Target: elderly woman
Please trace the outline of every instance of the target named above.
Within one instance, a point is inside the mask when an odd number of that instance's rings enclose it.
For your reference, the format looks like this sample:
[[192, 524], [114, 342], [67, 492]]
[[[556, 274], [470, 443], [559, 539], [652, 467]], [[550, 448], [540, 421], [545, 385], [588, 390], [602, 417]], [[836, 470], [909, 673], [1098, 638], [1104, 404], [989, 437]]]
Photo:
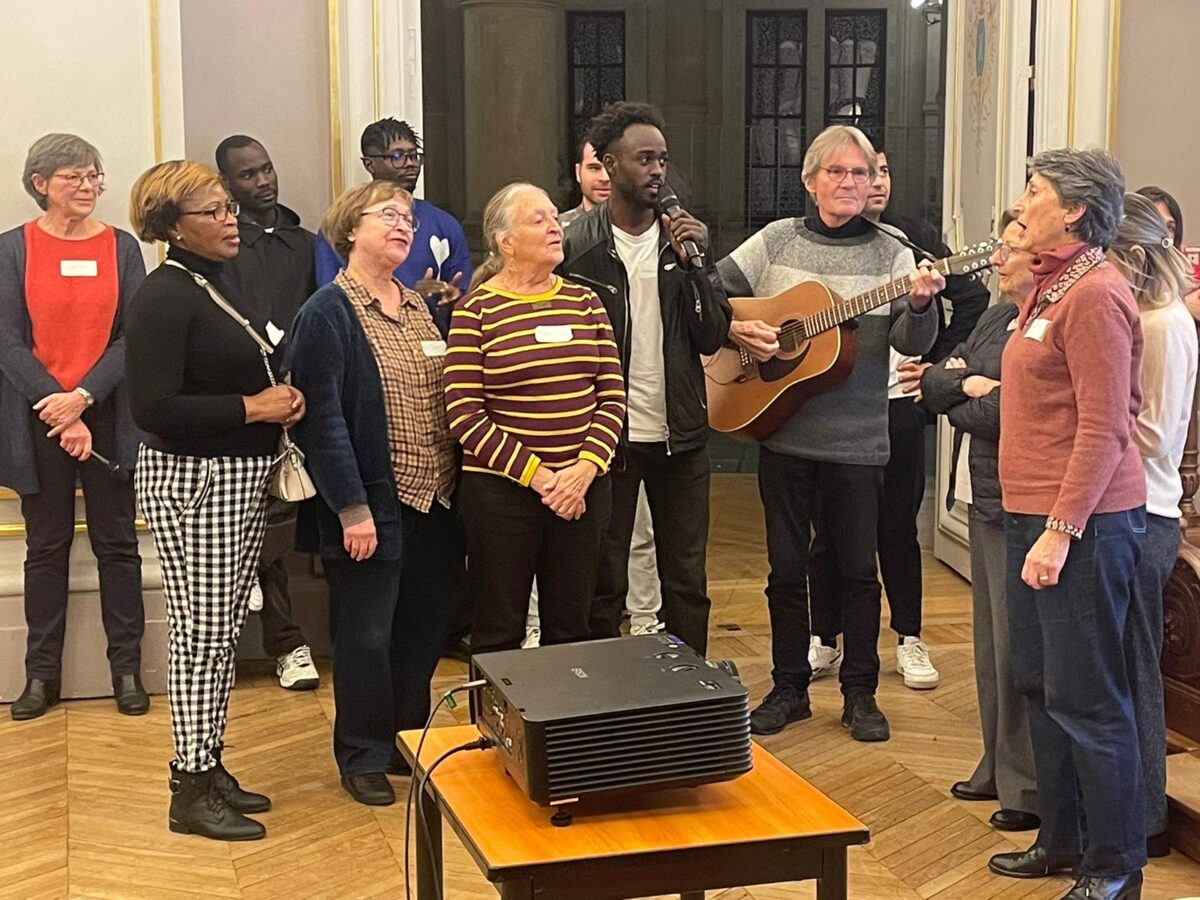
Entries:
[[930, 411], [946, 415], [956, 430], [952, 481], [947, 503], [951, 507], [956, 499], [969, 505], [975, 671], [984, 753], [971, 778], [953, 785], [950, 793], [961, 800], [999, 800], [1000, 809], [990, 817], [991, 824], [999, 830], [1018, 831], [1038, 828], [1036, 779], [1024, 702], [1013, 686], [1005, 596], [1006, 554], [1001, 493], [997, 470], [1001, 393], [1001, 356], [1014, 327], [1020, 305], [1034, 288], [1030, 253], [1015, 247], [1023, 232], [1010, 211], [1002, 219], [1002, 243], [990, 260], [997, 270], [1001, 303], [986, 310], [968, 337], [943, 363], [932, 366], [923, 373], [920, 386], [924, 404]]
[[1122, 214], [1125, 180], [1114, 157], [1100, 150], [1052, 150], [1033, 158], [1026, 190], [1014, 205], [1019, 233], [1015, 248], [1031, 253], [1036, 288], [1023, 305], [1003, 354], [999, 470], [1006, 520], [1009, 620], [1013, 678], [1026, 701], [1038, 783], [1039, 837], [1028, 851], [994, 855], [989, 866], [1002, 876], [1033, 877], [1074, 870], [1079, 879], [1069, 898], [1139, 897], [1146, 850], [1138, 742], [1123, 637], [1146, 527], [1146, 482], [1133, 431], [1141, 398], [1138, 381], [1143, 346], [1137, 307], [1124, 276], [1104, 256]]
[[475, 614], [472, 636], [474, 653], [520, 647], [531, 586], [537, 578], [543, 645], [586, 639], [600, 547], [612, 500], [607, 473], [621, 432], [625, 410], [624, 383], [610, 322], [596, 294], [553, 274], [563, 258], [562, 231], [554, 205], [540, 188], [517, 182], [501, 189], [486, 205], [483, 224], [488, 254], [476, 287], [454, 308], [445, 376], [445, 396], [451, 431], [464, 447], [462, 494], [470, 563], [468, 573]]
[[1126, 194], [1125, 213], [1109, 251], [1109, 257], [1126, 276], [1139, 305], [1144, 343], [1140, 380], [1142, 404], [1133, 433], [1145, 467], [1147, 491], [1147, 527], [1134, 593], [1126, 623], [1125, 640], [1141, 752], [1149, 855], [1162, 856], [1168, 853], [1166, 793], [1166, 730], [1160, 661], [1163, 643], [1163, 593], [1177, 557], [1180, 540], [1180, 503], [1183, 493], [1180, 469], [1191, 416], [1197, 371], [1197, 327], [1182, 300], [1194, 284], [1189, 263], [1173, 243], [1170, 230], [1153, 203], [1142, 195]]
[[321, 232], [348, 265], [303, 305], [293, 330], [293, 378], [309, 399], [309, 414], [298, 434], [320, 496], [304, 507], [298, 527], [298, 546], [321, 555], [329, 585], [335, 704], [334, 751], [344, 789], [361, 804], [388, 805], [396, 799], [385, 773], [408, 774], [394, 747], [396, 731], [423, 727], [430, 711], [430, 682], [446, 635], [455, 573], [462, 567], [462, 544], [451, 503], [456, 475], [454, 442], [447, 429], [441, 387], [445, 345], [423, 297], [394, 279], [393, 272], [407, 259], [418, 228], [410, 193], [392, 181], [378, 181], [347, 191], [326, 213]]
[[237, 204], [230, 201], [217, 172], [192, 161], [169, 161], [149, 169], [132, 189], [130, 219], [140, 239], [168, 243], [166, 262], [151, 273], [133, 299], [127, 321], [127, 366], [133, 419], [148, 435], [140, 450], [135, 477], [138, 505], [149, 525], [161, 564], [168, 619], [168, 692], [176, 757], [171, 764], [169, 829], [221, 840], [249, 840], [263, 837], [266, 829], [243, 813], [269, 810], [269, 798], [243, 791], [221, 762], [237, 639], [244, 621], [264, 532], [268, 482], [282, 427], [294, 425], [304, 414], [303, 395], [287, 385], [272, 386], [271, 362], [260, 344], [266, 322], [231, 287], [224, 264], [238, 253]]
[[37, 718], [59, 701], [71, 547], [74, 535], [76, 479], [82, 482], [90, 543], [98, 563], [102, 617], [117, 708], [126, 715], [144, 715], [150, 704], [140, 680], [140, 654], [144, 623], [140, 560], [134, 526], [134, 492], [126, 473], [109, 474], [100, 464], [82, 465], [94, 452], [130, 470], [136, 458], [138, 436], [130, 418], [125, 383], [124, 320], [129, 300], [146, 276], [135, 238], [92, 217], [105, 180], [98, 150], [74, 134], [48, 134], [34, 143], [27, 154], [22, 182], [44, 214], [0, 236], [0, 414], [7, 437], [0, 444], [0, 482], [20, 493], [27, 543], [24, 584], [27, 636], [25, 689], [9, 711], [16, 721]]

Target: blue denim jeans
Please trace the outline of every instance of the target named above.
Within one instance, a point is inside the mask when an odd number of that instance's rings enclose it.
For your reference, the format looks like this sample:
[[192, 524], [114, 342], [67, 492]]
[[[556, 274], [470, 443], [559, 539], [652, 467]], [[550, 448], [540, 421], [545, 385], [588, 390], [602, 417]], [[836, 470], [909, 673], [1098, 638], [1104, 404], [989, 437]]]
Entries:
[[1025, 698], [1037, 775], [1039, 813], [1042, 823], [1036, 844], [1052, 852], [1082, 854], [1079, 875], [1114, 876], [1140, 870], [1146, 861], [1144, 801], [1139, 746], [1123, 637], [1147, 524], [1144, 506], [1132, 510], [1092, 515], [1081, 539], [1072, 541], [1058, 584], [1036, 591], [1021, 581], [1021, 570], [1026, 554], [1044, 530], [1045, 516], [1006, 514], [1009, 625], [1015, 687]]

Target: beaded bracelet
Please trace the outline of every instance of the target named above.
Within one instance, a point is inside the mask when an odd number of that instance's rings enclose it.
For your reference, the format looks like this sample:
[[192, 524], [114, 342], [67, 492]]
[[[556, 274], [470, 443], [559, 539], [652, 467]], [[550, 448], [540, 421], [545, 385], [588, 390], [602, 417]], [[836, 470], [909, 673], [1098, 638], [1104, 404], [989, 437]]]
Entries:
[[1073, 539], [1077, 540], [1083, 538], [1083, 529], [1055, 517], [1051, 516], [1046, 519], [1045, 528], [1051, 530], [1067, 534]]

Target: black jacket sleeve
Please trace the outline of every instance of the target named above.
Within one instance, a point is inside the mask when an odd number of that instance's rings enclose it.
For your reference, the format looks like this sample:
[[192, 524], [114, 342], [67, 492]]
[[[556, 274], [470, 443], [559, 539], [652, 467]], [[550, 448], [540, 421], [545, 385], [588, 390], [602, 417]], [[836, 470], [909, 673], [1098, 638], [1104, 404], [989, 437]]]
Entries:
[[[928, 411], [934, 414], [945, 414], [954, 406], [968, 399], [961, 386], [963, 379], [970, 373], [969, 369], [947, 369], [943, 361], [930, 365], [921, 376], [920, 385], [923, 404]], [[967, 349], [965, 343], [959, 345], [947, 356], [967, 359]]]
[[710, 262], [704, 269], [690, 269], [686, 271], [683, 287], [684, 301], [689, 307], [686, 319], [693, 348], [698, 354], [714, 354], [722, 346], [727, 336], [732, 316], [732, 308], [720, 279], [715, 277], [716, 269]]
[[1000, 394], [1001, 388], [998, 386], [983, 397], [968, 399], [947, 411], [948, 420], [954, 427], [972, 435], [993, 441], [998, 441], [1000, 437]]

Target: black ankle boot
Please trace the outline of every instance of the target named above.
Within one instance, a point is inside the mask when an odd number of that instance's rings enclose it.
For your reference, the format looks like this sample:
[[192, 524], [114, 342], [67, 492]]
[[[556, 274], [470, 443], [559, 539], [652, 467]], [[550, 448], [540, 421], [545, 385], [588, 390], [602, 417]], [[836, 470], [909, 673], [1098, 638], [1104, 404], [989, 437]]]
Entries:
[[32, 678], [27, 681], [23, 692], [10, 708], [11, 719], [19, 721], [35, 719], [45, 714], [48, 708], [59, 703], [60, 683], [56, 680]]
[[172, 793], [169, 815], [169, 827], [172, 832], [182, 834], [197, 834], [214, 840], [241, 841], [262, 839], [267, 832], [263, 825], [246, 817], [227, 804], [224, 795], [218, 787], [214, 769], [199, 774], [179, 771], [172, 764], [170, 781]]
[[215, 753], [217, 764], [213, 771], [217, 788], [224, 796], [227, 805], [234, 810], [241, 813], [262, 813], [270, 810], [272, 804], [269, 796], [247, 791], [241, 788], [239, 782], [223, 765], [220, 752]]
[[150, 706], [150, 699], [141, 682], [139, 674], [131, 674], [113, 675], [112, 680], [114, 692], [114, 699], [119, 712], [124, 715], [137, 716], [146, 714]]

